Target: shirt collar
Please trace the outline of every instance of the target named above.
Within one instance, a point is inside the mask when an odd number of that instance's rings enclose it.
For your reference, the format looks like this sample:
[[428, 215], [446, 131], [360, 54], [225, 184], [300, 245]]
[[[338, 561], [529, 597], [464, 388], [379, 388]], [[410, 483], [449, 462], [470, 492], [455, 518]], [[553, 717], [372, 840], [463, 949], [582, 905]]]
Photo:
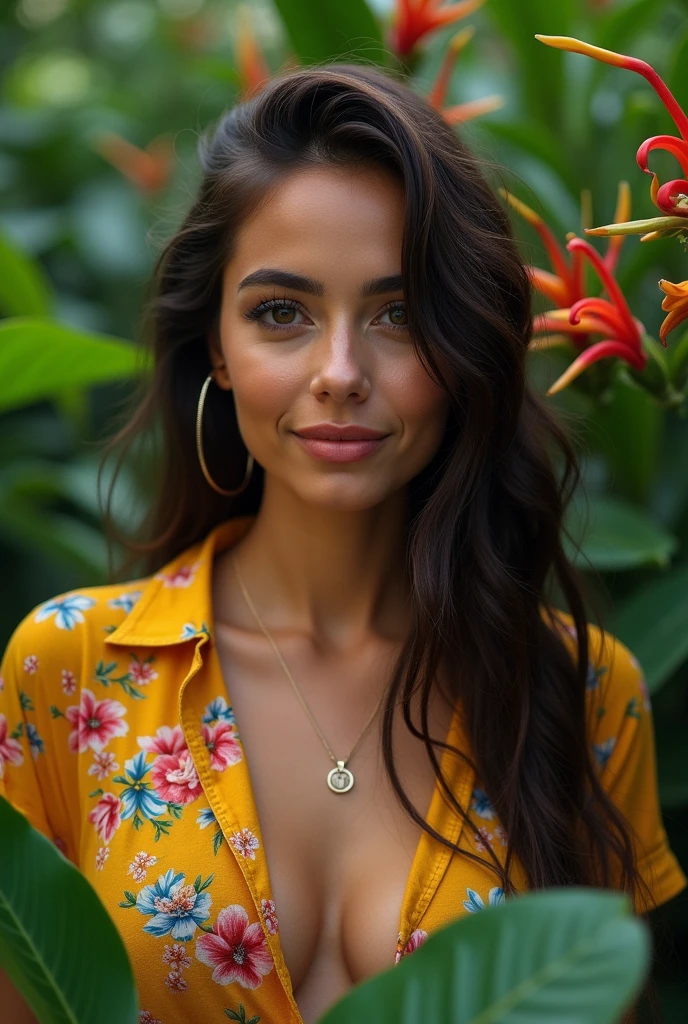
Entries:
[[212, 602], [212, 567], [215, 556], [221, 551], [235, 544], [248, 532], [255, 520], [256, 516], [240, 516], [224, 521], [210, 531], [204, 540], [182, 552], [146, 581], [141, 597], [123, 621], [107, 638], [107, 643], [129, 646], [162, 646], [180, 643], [204, 634], [209, 636], [213, 621]]

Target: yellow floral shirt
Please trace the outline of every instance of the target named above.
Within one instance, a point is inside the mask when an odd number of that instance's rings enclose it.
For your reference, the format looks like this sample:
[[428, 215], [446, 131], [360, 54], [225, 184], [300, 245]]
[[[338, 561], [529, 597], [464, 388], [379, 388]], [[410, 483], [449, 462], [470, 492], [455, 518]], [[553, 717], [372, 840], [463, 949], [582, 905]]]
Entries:
[[[243, 537], [254, 519], [244, 516], [226, 521], [152, 577], [122, 585], [96, 586], [54, 598], [33, 610], [15, 630], [2, 660], [0, 696], [0, 792], [64, 853], [92, 883], [120, 932], [133, 965], [139, 996], [139, 1024], [194, 1024], [255, 1018], [265, 1024], [302, 1024], [280, 944], [279, 909], [274, 903], [249, 772], [231, 702], [212, 641], [211, 570], [214, 555]], [[638, 863], [658, 905], [681, 891], [687, 880], [668, 845], [658, 803], [654, 740], [650, 705], [639, 664], [627, 648], [608, 633], [609, 646], [595, 654], [589, 669], [588, 691], [597, 701], [591, 743], [605, 788], [638, 832]], [[395, 962], [421, 944], [429, 934], [457, 917], [504, 901], [492, 871], [452, 852], [424, 833], [420, 836], [401, 908]], [[462, 760], [446, 750], [441, 761], [461, 806], [470, 809], [471, 828], [465, 826], [436, 787], [428, 820], [443, 835], [471, 850], [504, 852], [507, 838], [481, 785]], [[458, 706], [447, 738], [452, 745], [468, 750]], [[564, 637], [573, 645], [572, 619], [560, 610]], [[521, 890], [527, 885], [517, 864], [512, 880]], [[589, 625], [594, 653], [600, 632]]]

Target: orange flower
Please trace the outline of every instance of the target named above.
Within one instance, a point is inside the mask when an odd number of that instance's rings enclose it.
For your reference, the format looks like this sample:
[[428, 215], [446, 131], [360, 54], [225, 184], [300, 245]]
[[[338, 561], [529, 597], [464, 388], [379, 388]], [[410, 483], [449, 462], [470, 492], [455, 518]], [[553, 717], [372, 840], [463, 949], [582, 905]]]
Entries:
[[271, 77], [271, 71], [259, 47], [252, 27], [250, 14], [247, 5], [241, 4], [237, 7], [236, 53], [241, 92], [244, 99], [257, 90]]
[[115, 132], [104, 132], [99, 135], [94, 144], [96, 151], [115, 167], [144, 195], [152, 194], [164, 188], [170, 180], [174, 159], [172, 135], [167, 134], [159, 136], [142, 149], [131, 143]]
[[662, 302], [662, 309], [668, 313], [660, 328], [660, 340], [666, 345], [665, 336], [682, 322], [688, 318], [688, 280], [678, 284], [662, 279], [659, 283], [660, 287], [665, 293], [665, 297]]
[[497, 95], [463, 103], [443, 109], [443, 104], [454, 67], [458, 56], [476, 32], [473, 27], [469, 26], [459, 32], [451, 38], [433, 85], [427, 97], [430, 104], [441, 113], [445, 120], [450, 124], [462, 123], [477, 116], [499, 109], [505, 104], [503, 98]]
[[[655, 136], [644, 141], [637, 151], [636, 157], [639, 168], [652, 176], [651, 193], [652, 200], [662, 213], [673, 218], [682, 217], [688, 218], [688, 117], [664, 82], [654, 69], [644, 61], [595, 46], [572, 37], [536, 35], [536, 38], [551, 47], [587, 55], [607, 64], [632, 70], [646, 79], [658, 95], [679, 131], [680, 138], [668, 135]], [[678, 160], [685, 178], [671, 180], [660, 187], [657, 175], [649, 169], [647, 161], [650, 151], [661, 149], [671, 153]], [[672, 226], [667, 224], [660, 228], [659, 234]], [[652, 237], [656, 237], [658, 232], [652, 232]]]
[[441, 0], [397, 0], [391, 44], [395, 52], [400, 56], [406, 56], [412, 51], [422, 37], [433, 31], [459, 20], [481, 7], [485, 0], [460, 0], [456, 3], [441, 5]]

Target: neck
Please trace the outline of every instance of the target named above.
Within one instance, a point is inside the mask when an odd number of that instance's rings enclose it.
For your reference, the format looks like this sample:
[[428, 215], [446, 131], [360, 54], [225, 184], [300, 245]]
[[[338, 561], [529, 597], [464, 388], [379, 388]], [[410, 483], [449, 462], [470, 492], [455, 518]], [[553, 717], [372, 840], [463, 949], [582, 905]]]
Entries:
[[[248, 535], [233, 548], [247, 588], [267, 628], [292, 629], [309, 634], [321, 649], [347, 649], [355, 646], [374, 634], [396, 642], [406, 634], [410, 611], [405, 556], [408, 515], [406, 492], [401, 490], [373, 508], [351, 511], [312, 505], [305, 502], [271, 476], [266, 474], [263, 498], [257, 518]], [[247, 608], [241, 612], [235, 612], [251, 628], [255, 628]], [[233, 578], [231, 565], [223, 576], [226, 582]]]

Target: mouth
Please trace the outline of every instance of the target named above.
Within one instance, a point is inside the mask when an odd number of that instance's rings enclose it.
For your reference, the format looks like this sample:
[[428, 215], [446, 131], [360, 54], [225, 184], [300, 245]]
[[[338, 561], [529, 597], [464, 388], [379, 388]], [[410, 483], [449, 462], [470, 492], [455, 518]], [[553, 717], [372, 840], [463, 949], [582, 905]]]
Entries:
[[307, 452], [312, 456], [318, 459], [335, 463], [359, 461], [376, 453], [390, 435], [382, 435], [378, 437], [362, 437], [345, 439], [329, 437], [310, 437], [294, 432], [294, 436]]

